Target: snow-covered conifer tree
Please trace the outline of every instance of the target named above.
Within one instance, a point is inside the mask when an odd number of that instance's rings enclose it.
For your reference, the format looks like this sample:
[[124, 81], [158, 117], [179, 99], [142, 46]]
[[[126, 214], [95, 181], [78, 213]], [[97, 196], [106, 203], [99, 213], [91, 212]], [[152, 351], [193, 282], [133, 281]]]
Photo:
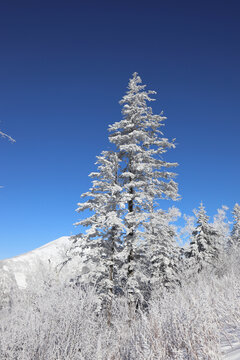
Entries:
[[119, 177], [122, 188], [122, 200], [125, 204], [124, 223], [126, 229], [124, 238], [125, 250], [125, 272], [127, 283], [127, 291], [129, 296], [136, 294], [137, 284], [137, 276], [138, 260], [136, 254], [138, 250], [139, 244], [144, 238], [144, 227], [149, 221], [154, 210], [159, 208], [159, 200], [166, 198], [175, 200], [178, 196], [178, 188], [176, 182], [172, 180], [175, 176], [175, 173], [169, 171], [168, 168], [177, 166], [177, 163], [171, 163], [164, 160], [163, 156], [167, 150], [175, 147], [174, 143], [163, 137], [161, 130], [165, 117], [161, 115], [154, 115], [151, 108], [147, 103], [155, 100], [149, 96], [156, 93], [153, 91], [146, 91], [138, 74], [134, 73], [128, 84], [128, 90], [126, 94], [119, 103], [124, 106], [122, 110], [123, 119], [115, 123], [109, 127], [110, 135], [109, 140], [115, 144], [121, 160], [121, 165]]
[[176, 241], [176, 229], [171, 223], [177, 220], [180, 215], [179, 209], [173, 207], [166, 211], [159, 209], [151, 214], [149, 222], [145, 224], [146, 232], [145, 231], [146, 247], [146, 255], [147, 270], [149, 275], [151, 288], [157, 288], [161, 287], [170, 288], [178, 282], [178, 263], [180, 255], [180, 249]]
[[231, 234], [231, 243], [236, 246], [236, 245], [239, 246], [240, 244], [240, 205], [237, 203], [236, 203], [233, 210], [233, 214], [234, 222]]
[[190, 261], [190, 265], [196, 266], [197, 271], [201, 271], [204, 266], [209, 265], [214, 265], [214, 263], [217, 259], [219, 254], [219, 234], [213, 226], [209, 224], [209, 218], [206, 213], [205, 209], [202, 203], [201, 203], [198, 211], [193, 211], [197, 219], [197, 228], [193, 231], [192, 238], [189, 248], [186, 252], [186, 256]]
[[[149, 96], [156, 93], [152, 91], [146, 91], [140, 77], [135, 72], [129, 82], [127, 93], [120, 102], [123, 107], [122, 111], [123, 119], [109, 127], [110, 134], [109, 139], [111, 143], [115, 145], [114, 151], [103, 152], [98, 159], [98, 172], [89, 175], [95, 179], [92, 188], [82, 197], [87, 197], [87, 201], [79, 204], [78, 211], [89, 210], [94, 213], [85, 220], [81, 220], [76, 224], [90, 227], [81, 238], [86, 248], [90, 248], [89, 255], [89, 261], [99, 265], [95, 275], [104, 290], [109, 289], [112, 293], [113, 285], [114, 263], [123, 266], [118, 266], [118, 276], [126, 291], [131, 303], [142, 297], [140, 284], [150, 279], [145, 278], [142, 270], [141, 259], [142, 244], [147, 242], [149, 256], [154, 257], [156, 239], [160, 242], [170, 242], [167, 246], [162, 244], [161, 247], [170, 250], [173, 239], [171, 227], [167, 231], [166, 214], [160, 210], [160, 199], [178, 199], [178, 184], [173, 180], [176, 174], [168, 170], [178, 164], [164, 161], [163, 156], [167, 150], [175, 147], [174, 142], [164, 137], [161, 129], [164, 124], [165, 117], [161, 115], [154, 115], [152, 109], [147, 103], [154, 100]], [[158, 217], [159, 226], [163, 224], [160, 236], [155, 232], [151, 237], [147, 236], [148, 224]], [[163, 233], [169, 234], [168, 238], [164, 238]], [[121, 250], [116, 255], [116, 247]]]
[[123, 230], [123, 223], [120, 215], [121, 211], [120, 200], [121, 188], [118, 184], [118, 174], [119, 160], [116, 152], [104, 151], [97, 158], [98, 171], [90, 174], [89, 176], [94, 179], [90, 190], [81, 196], [88, 199], [84, 202], [78, 204], [78, 212], [86, 210], [90, 210], [90, 216], [82, 220], [75, 224], [84, 226], [88, 228], [85, 234], [80, 236], [81, 243], [79, 245], [84, 256], [87, 264], [91, 269], [88, 280], [96, 284], [97, 288], [104, 299], [108, 301], [112, 296], [114, 291], [116, 271], [114, 267], [116, 261], [115, 257], [121, 242], [121, 234]]
[[212, 225], [215, 230], [217, 231], [218, 235], [218, 245], [219, 253], [223, 251], [226, 247], [226, 246], [229, 242], [230, 232], [229, 224], [230, 226], [230, 224], [227, 218], [226, 211], [227, 213], [228, 207], [224, 205], [219, 209], [218, 208], [217, 213], [214, 217], [214, 220]]

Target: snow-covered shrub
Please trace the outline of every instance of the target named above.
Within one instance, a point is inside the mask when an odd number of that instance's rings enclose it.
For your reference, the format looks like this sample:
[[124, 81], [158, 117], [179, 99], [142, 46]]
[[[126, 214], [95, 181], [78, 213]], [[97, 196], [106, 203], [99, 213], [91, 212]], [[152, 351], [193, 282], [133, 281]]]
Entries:
[[129, 311], [129, 303], [125, 297], [113, 297], [111, 309], [111, 322], [104, 314], [97, 311], [98, 298], [94, 288], [81, 289], [68, 287], [62, 288], [56, 283], [37, 294], [33, 292], [18, 292], [12, 302], [11, 309], [7, 308], [0, 311], [0, 358], [5, 360], [80, 360], [90, 360], [94, 359], [109, 360], [133, 360], [137, 359], [142, 360], [148, 359], [167, 360], [222, 359], [220, 342], [230, 343], [234, 340], [236, 329], [240, 328], [240, 310], [239, 306], [240, 292], [240, 268], [239, 255], [236, 251], [225, 259], [225, 272], [220, 277], [206, 270], [184, 283], [172, 292], [166, 291], [160, 293], [156, 288], [153, 292], [146, 311], [139, 310], [132, 316]]

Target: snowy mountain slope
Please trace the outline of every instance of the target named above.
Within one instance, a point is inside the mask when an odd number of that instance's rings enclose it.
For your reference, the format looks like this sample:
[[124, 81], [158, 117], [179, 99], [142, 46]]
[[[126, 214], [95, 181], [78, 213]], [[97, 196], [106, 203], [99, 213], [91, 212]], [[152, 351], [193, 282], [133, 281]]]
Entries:
[[52, 279], [63, 281], [81, 272], [82, 265], [82, 261], [79, 257], [70, 262], [60, 270], [59, 265], [63, 263], [66, 259], [66, 252], [71, 246], [70, 237], [64, 236], [30, 252], [11, 258], [0, 261], [0, 281], [11, 284], [16, 284], [19, 288], [23, 289], [29, 286], [41, 285], [42, 282]]

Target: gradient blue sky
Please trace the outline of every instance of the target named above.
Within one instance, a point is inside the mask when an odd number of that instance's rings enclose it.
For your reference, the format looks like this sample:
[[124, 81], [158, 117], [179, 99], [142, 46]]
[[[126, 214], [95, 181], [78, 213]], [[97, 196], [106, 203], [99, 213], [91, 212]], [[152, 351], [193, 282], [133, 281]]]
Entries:
[[119, 1], [12, 1], [0, 2], [0, 129], [15, 138], [17, 142], [13, 145], [4, 139], [0, 140], [1, 165], [0, 184], [4, 186], [0, 191], [0, 258], [11, 257], [38, 247], [61, 236], [77, 233], [77, 229], [72, 225], [80, 217], [74, 210], [82, 192], [87, 191], [90, 185], [89, 172], [94, 170], [95, 156], [108, 147], [107, 132], [108, 125], [121, 119], [121, 109], [118, 102], [125, 93], [128, 80], [134, 70], [138, 72], [149, 89], [157, 90], [157, 100], [152, 107], [156, 113], [163, 110], [167, 118], [164, 135], [177, 139], [178, 147], [167, 155], [167, 159], [179, 162], [178, 173], [179, 189], [182, 199], [177, 205], [183, 213], [190, 213], [202, 200], [211, 216], [222, 203], [232, 208], [235, 202], [240, 201], [240, 176], [239, 157], [240, 109], [239, 105], [240, 85], [240, 39], [239, 5], [237, 1]]

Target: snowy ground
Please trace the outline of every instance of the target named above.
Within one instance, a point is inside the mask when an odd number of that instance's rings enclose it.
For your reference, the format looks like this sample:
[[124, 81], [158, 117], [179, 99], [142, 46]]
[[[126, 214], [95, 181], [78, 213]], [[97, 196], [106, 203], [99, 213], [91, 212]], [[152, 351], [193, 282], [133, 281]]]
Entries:
[[235, 337], [235, 340], [231, 341], [230, 341], [227, 339], [223, 340], [222, 343], [223, 359], [226, 360], [240, 360], [240, 342], [239, 338], [240, 332], [238, 331], [239, 332], [234, 331], [234, 333], [228, 334], [232, 337], [236, 336]]
[[224, 353], [223, 359], [226, 360], [240, 360], [240, 343], [236, 344], [231, 346], [226, 347], [223, 349]]
[[[79, 293], [69, 293], [64, 286], [64, 292], [59, 292], [65, 279], [69, 280], [75, 274], [84, 274], [86, 266], [83, 258], [78, 257], [66, 265], [59, 273], [57, 265], [65, 260], [66, 252], [71, 245], [68, 237], [63, 237], [27, 253], [17, 257], [0, 261], [0, 290], [2, 284], [7, 294], [12, 289], [11, 285], [15, 283], [21, 294], [24, 289], [34, 288], [34, 291], [40, 291], [41, 296], [37, 297], [32, 309], [41, 309], [37, 318], [29, 307], [28, 297], [16, 302], [13, 310], [4, 322], [1, 318], [0, 327], [4, 333], [4, 337], [0, 338], [0, 360], [6, 358], [4, 351], [9, 352], [9, 342], [27, 344], [24, 351], [28, 352], [32, 349], [38, 349], [39, 343], [39, 330], [43, 339], [50, 333], [49, 344], [61, 343], [61, 351], [65, 351], [68, 347], [68, 339], [65, 335], [64, 329], [71, 329], [75, 340], [75, 334], [79, 334], [78, 342], [85, 351], [86, 359], [93, 359], [97, 358], [98, 341], [103, 349], [107, 349], [103, 359], [112, 358], [112, 353], [117, 353], [126, 347], [126, 336], [131, 338], [128, 342], [137, 355], [130, 358], [139, 359], [149, 359], [149, 351], [154, 351], [162, 346], [167, 345], [163, 352], [172, 347], [171, 339], [185, 339], [187, 345], [189, 340], [195, 350], [200, 348], [204, 344], [202, 359], [219, 358], [219, 337], [214, 335], [219, 334], [219, 327], [224, 330], [221, 340], [221, 353], [220, 358], [226, 360], [240, 360], [240, 314], [239, 310], [240, 292], [240, 274], [239, 267], [240, 261], [238, 257], [228, 261], [233, 270], [227, 270], [224, 278], [210, 278], [204, 274], [197, 283], [189, 284], [183, 291], [179, 290], [174, 295], [161, 302], [164, 311], [160, 312], [157, 298], [151, 309], [151, 319], [145, 318], [135, 324], [130, 333], [126, 327], [127, 322], [123, 315], [127, 313], [125, 305], [116, 303], [116, 323], [113, 331], [119, 331], [116, 341], [108, 327], [106, 327], [105, 335], [98, 338], [98, 325], [94, 316], [96, 305], [93, 301], [93, 293], [87, 294], [79, 307]], [[156, 330], [158, 335], [155, 346], [146, 347], [143, 357], [139, 358], [140, 350], [143, 351], [139, 344], [152, 344], [152, 339], [155, 338]], [[44, 340], [41, 351], [45, 354], [40, 359], [50, 359], [53, 345], [46, 349]], [[44, 280], [55, 279], [50, 293], [48, 289], [46, 298], [43, 285]], [[173, 336], [165, 337], [166, 332], [157, 324], [171, 324]], [[95, 345], [89, 347], [89, 335], [93, 333], [90, 344], [96, 341]], [[31, 326], [25, 327], [26, 322], [31, 318]], [[15, 351], [18, 345], [13, 345], [11, 351]], [[110, 337], [113, 343], [108, 349]], [[180, 360], [185, 356], [181, 353], [178, 358]], [[52, 337], [52, 328], [57, 329]], [[214, 348], [210, 354], [208, 346], [212, 349], [212, 344]], [[197, 329], [196, 335], [191, 329]], [[86, 338], [82, 335], [86, 330]], [[35, 356], [29, 355], [28, 360]], [[58, 322], [62, 320], [62, 327]], [[66, 359], [71, 357], [61, 357]], [[152, 322], [153, 317], [156, 321]]]

